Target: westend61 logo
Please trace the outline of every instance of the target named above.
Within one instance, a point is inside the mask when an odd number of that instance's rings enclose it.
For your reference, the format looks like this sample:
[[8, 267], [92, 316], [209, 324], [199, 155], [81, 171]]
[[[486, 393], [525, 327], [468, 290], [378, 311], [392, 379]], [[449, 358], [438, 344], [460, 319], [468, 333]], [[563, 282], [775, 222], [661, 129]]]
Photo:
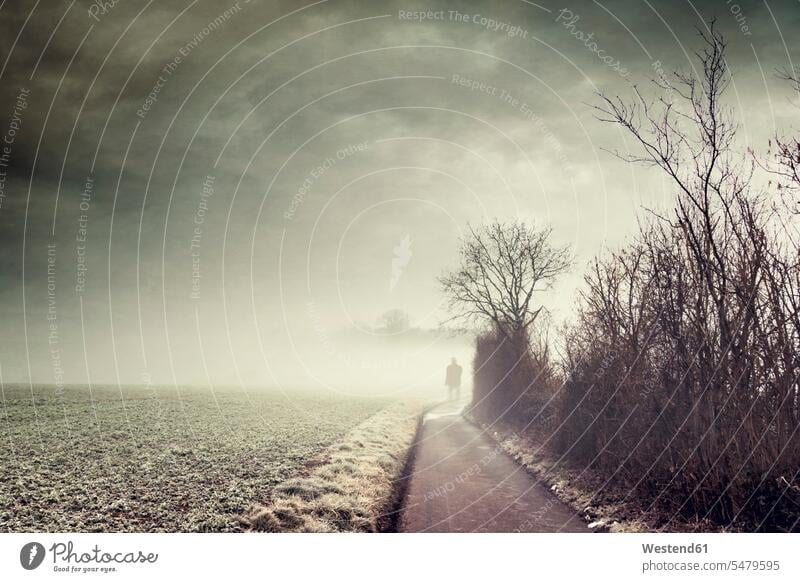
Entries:
[[117, 552], [105, 552], [97, 544], [88, 551], [78, 552], [74, 550], [73, 542], [69, 541], [65, 543], [54, 543], [47, 551], [42, 544], [35, 542], [30, 542], [24, 545], [20, 552], [20, 563], [25, 570], [33, 570], [40, 566], [44, 560], [48, 551], [52, 557], [53, 567], [54, 572], [79, 572], [83, 573], [98, 572], [106, 573], [116, 571], [116, 564], [142, 564], [155, 563], [160, 555], [156, 553], [145, 553], [141, 551]]

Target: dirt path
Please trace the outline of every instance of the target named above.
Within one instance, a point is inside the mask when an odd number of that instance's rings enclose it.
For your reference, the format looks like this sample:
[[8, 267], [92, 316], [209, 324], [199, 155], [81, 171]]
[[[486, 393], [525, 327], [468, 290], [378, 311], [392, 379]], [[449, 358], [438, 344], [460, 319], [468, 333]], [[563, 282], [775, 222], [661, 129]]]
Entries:
[[460, 416], [461, 404], [447, 403], [436, 408], [426, 414], [422, 426], [400, 526], [402, 532], [589, 532], [586, 524], [575, 511], [564, 504], [531, 476], [474, 425]]

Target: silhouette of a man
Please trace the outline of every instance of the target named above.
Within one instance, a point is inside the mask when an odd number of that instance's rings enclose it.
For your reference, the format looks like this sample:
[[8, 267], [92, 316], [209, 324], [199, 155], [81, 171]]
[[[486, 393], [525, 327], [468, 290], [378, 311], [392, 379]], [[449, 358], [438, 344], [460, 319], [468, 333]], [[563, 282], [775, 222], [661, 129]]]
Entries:
[[460, 398], [460, 391], [462, 368], [457, 362], [455, 357], [453, 357], [450, 364], [447, 366], [446, 373], [445, 384], [448, 388], [448, 396], [451, 400]]

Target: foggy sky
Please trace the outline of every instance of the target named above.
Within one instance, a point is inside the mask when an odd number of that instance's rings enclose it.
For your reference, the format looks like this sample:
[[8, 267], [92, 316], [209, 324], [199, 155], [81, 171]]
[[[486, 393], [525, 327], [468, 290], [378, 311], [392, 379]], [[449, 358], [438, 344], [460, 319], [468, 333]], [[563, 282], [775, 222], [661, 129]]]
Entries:
[[[674, 192], [655, 171], [627, 166], [605, 151], [634, 147], [616, 128], [597, 122], [592, 109], [598, 91], [627, 94], [634, 82], [644, 88], [657, 71], [690, 67], [698, 42], [696, 28], [713, 16], [728, 39], [733, 82], [729, 96], [741, 117], [741, 146], [764, 152], [771, 134], [798, 129], [790, 87], [775, 78], [775, 69], [799, 63], [800, 4], [795, 0], [779, 2], [413, 2], [119, 1], [108, 9], [84, 0], [68, 3], [7, 0], [0, 5], [0, 126], [7, 157], [0, 194], [0, 368], [4, 382], [239, 384], [331, 384], [340, 388], [381, 386], [380, 391], [440, 385], [448, 356], [470, 359], [469, 340], [430, 332], [445, 318], [435, 277], [455, 262], [458, 237], [469, 223], [518, 218], [552, 226], [557, 243], [572, 244], [578, 265], [553, 291], [541, 297], [559, 320], [568, 317], [586, 262], [607, 247], [616, 247], [634, 232], [641, 206], [667, 207]], [[416, 331], [394, 338], [375, 336], [376, 321], [384, 311], [406, 309]]]

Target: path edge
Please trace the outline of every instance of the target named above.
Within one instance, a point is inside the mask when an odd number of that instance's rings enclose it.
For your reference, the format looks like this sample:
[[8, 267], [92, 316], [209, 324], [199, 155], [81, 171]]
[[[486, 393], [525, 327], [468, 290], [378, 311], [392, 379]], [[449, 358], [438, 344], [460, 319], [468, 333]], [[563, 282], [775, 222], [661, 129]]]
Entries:
[[515, 433], [508, 432], [501, 427], [491, 430], [466, 410], [462, 415], [464, 419], [474, 425], [485, 435], [499, 446], [510, 457], [529, 474], [561, 501], [576, 512], [589, 526], [594, 533], [644, 533], [654, 531], [648, 525], [641, 521], [635, 520], [629, 520], [617, 515], [615, 509], [599, 504], [593, 508], [590, 514], [585, 504], [580, 502], [587, 492], [580, 488], [565, 483], [564, 477], [556, 472], [547, 473], [533, 463], [528, 463], [524, 457], [524, 451], [514, 448], [510, 442], [513, 437], [520, 437]]
[[380, 533], [400, 533], [402, 529], [402, 524], [405, 513], [405, 508], [418, 449], [425, 417], [429, 412], [442, 403], [438, 402], [423, 409], [418, 418], [414, 436], [409, 447], [403, 467], [396, 481], [388, 511], [384, 513], [378, 523]]

